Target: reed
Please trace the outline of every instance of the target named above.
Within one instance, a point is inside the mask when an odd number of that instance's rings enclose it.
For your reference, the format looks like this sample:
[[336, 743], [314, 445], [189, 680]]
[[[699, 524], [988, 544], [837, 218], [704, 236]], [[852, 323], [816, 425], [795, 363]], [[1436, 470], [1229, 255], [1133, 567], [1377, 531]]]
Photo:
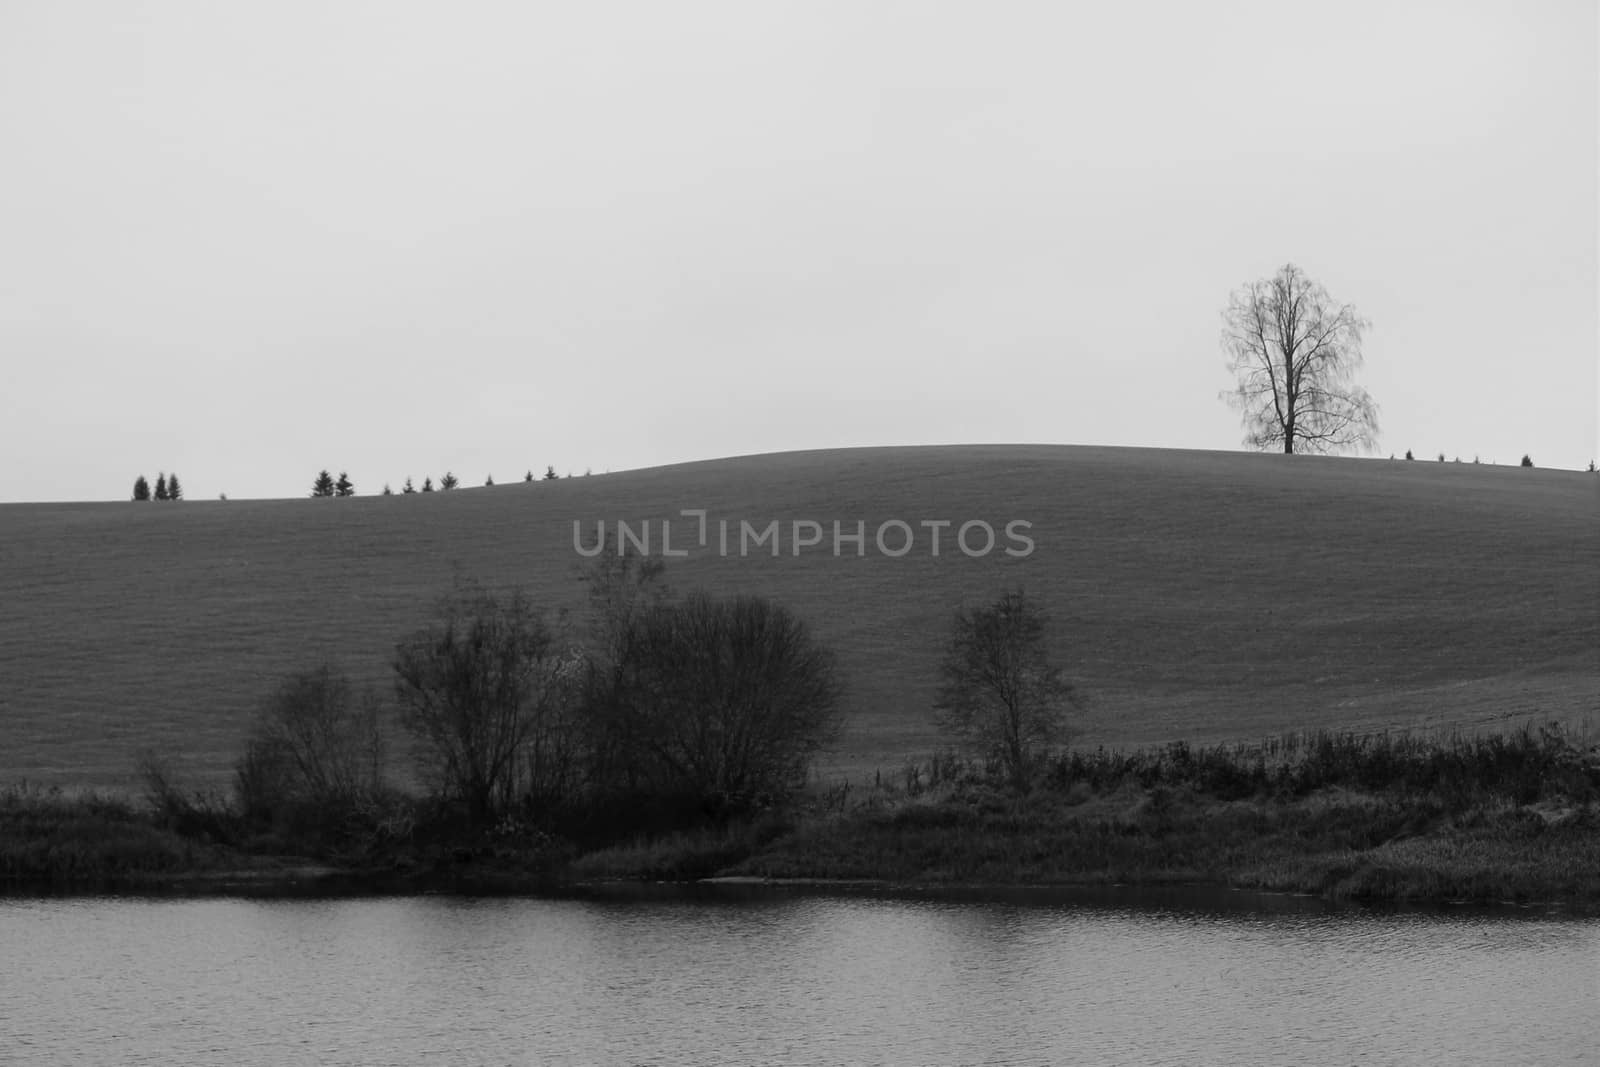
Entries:
[[570, 875], [581, 880], [632, 879], [647, 880], [685, 880], [709, 877], [741, 861], [792, 830], [792, 824], [780, 814], [768, 813], [716, 826], [704, 826], [606, 847], [580, 857], [570, 866]]
[[216, 850], [162, 826], [124, 797], [98, 792], [73, 792], [22, 784], [0, 788], [0, 883], [24, 884], [113, 883], [149, 874], [204, 869], [216, 864]]
[[821, 807], [786, 836], [729, 867], [725, 873], [773, 877], [872, 878], [911, 883], [1037, 884], [1203, 882], [1373, 900], [1563, 900], [1600, 906], [1600, 758], [1583, 731], [1546, 723], [1485, 736], [1313, 732], [1285, 735], [1257, 745], [1169, 746], [1129, 751], [1068, 752], [1051, 761], [1032, 790], [1022, 795], [1004, 788], [991, 768], [942, 756], [878, 784], [846, 812]]

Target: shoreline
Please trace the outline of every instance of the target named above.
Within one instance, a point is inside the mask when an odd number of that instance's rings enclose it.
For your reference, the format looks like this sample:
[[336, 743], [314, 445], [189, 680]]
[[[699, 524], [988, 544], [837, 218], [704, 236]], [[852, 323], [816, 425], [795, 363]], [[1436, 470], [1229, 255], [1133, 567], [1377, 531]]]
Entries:
[[418, 876], [318, 866], [315, 870], [190, 872], [162, 878], [113, 878], [63, 882], [0, 880], [0, 901], [121, 899], [166, 900], [345, 900], [439, 896], [466, 899], [697, 899], [730, 902], [784, 894], [1040, 906], [1075, 906], [1217, 912], [1329, 914], [1344, 912], [1398, 912], [1427, 914], [1562, 915], [1584, 918], [1600, 917], [1600, 900], [1567, 898], [1556, 895], [1518, 899], [1336, 897], [1301, 890], [1260, 888], [1207, 881], [1082, 881], [1038, 883], [912, 882], [884, 879], [776, 878], [728, 876], [688, 879], [565, 879], [507, 874]]
[[583, 810], [530, 811], [477, 826], [456, 813], [397, 796], [388, 801], [406, 817], [403, 833], [375, 818], [294, 808], [275, 824], [247, 820], [220, 801], [144, 806], [113, 797], [14, 788], [0, 791], [0, 897], [115, 894], [149, 896], [570, 895], [629, 892], [628, 887], [670, 886], [680, 893], [850, 892], [911, 895], [1100, 894], [1224, 893], [1285, 894], [1326, 903], [1451, 908], [1477, 904], [1600, 912], [1600, 751], [1552, 728], [1447, 744], [1316, 734], [1270, 765], [1262, 752], [1175, 746], [1153, 751], [1070, 753], [1022, 792], [969, 763], [940, 760], [862, 792], [817, 789], [781, 804], [714, 819], [700, 814], [628, 838], [630, 819], [583, 834]]
[[[123, 897], [150, 899], [300, 899], [331, 900], [381, 897], [445, 896], [463, 898], [698, 898], [730, 900], [779, 894], [862, 895], [900, 899], [927, 899], [1028, 904], [1080, 904], [1119, 907], [1164, 906], [1218, 910], [1324, 912], [1349, 910], [1398, 910], [1444, 913], [1474, 911], [1600, 916], [1600, 892], [1570, 893], [1560, 885], [1523, 881], [1513, 894], [1407, 893], [1340, 892], [1328, 885], [1263, 884], [1239, 870], [1218, 878], [1161, 870], [1109, 872], [1089, 871], [1075, 877], [988, 880], [849, 875], [725, 873], [668, 877], [642, 872], [598, 876], [575, 873], [571, 864], [556, 868], [506, 867], [492, 861], [442, 864], [426, 868], [338, 865], [296, 857], [238, 856], [238, 865], [155, 871], [85, 873], [63, 878], [0, 876], [0, 900]], [[749, 859], [730, 868], [751, 866]]]

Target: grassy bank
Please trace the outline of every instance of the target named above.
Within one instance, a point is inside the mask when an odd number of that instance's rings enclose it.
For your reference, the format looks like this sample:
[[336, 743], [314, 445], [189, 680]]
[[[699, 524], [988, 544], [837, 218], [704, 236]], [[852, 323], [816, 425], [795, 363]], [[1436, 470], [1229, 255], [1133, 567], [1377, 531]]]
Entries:
[[801, 879], [879, 880], [908, 885], [1025, 885], [1201, 883], [1374, 901], [1557, 901], [1585, 907], [1600, 905], [1600, 756], [1564, 729], [1548, 727], [1477, 738], [1424, 739], [1407, 735], [1306, 734], [1263, 746], [1169, 747], [1131, 752], [1076, 752], [1055, 760], [1026, 796], [1007, 792], [985, 768], [949, 757], [907, 767], [896, 783], [881, 783], [854, 799], [839, 789], [777, 833], [739, 829], [680, 835], [591, 854], [574, 867], [581, 875], [657, 877], [673, 872]]
[[215, 804], [168, 800], [164, 810], [109, 796], [13, 788], [0, 793], [0, 881], [14, 888], [103, 889], [210, 888], [229, 892], [308, 881], [334, 891], [528, 891], [581, 881], [698, 879], [715, 876], [879, 881], [908, 886], [1021, 886], [1197, 883], [1379, 902], [1520, 901], [1600, 908], [1600, 752], [1583, 732], [1551, 725], [1477, 737], [1322, 732], [1290, 735], [1265, 744], [1068, 752], [1041, 766], [1034, 788], [1020, 795], [1005, 788], [994, 769], [949, 755], [910, 765], [867, 786], [821, 788], [792, 807], [713, 826], [700, 826], [580, 852], [567, 841], [512, 818], [473, 833], [447, 810], [392, 798], [388, 807], [339, 821], [250, 828]]
[[1489, 802], [1452, 810], [1426, 798], [1327, 789], [1303, 798], [1259, 798], [1225, 801], [1191, 790], [1158, 787], [1076, 797], [1047, 793], [1020, 799], [967, 790], [936, 800], [809, 823], [773, 846], [753, 853], [722, 872], [770, 877], [871, 878], [911, 884], [1043, 885], [1097, 883], [1159, 884], [1193, 882], [1371, 900], [1564, 900], [1600, 903], [1600, 821], [1594, 805], [1534, 807]]
[[97, 792], [74, 792], [21, 785], [0, 789], [0, 883], [41, 887], [115, 887], [225, 869], [242, 864], [242, 857], [200, 835], [187, 835], [165, 825], [146, 808], [126, 798]]
[[220, 798], [196, 793], [155, 799], [14, 785], [0, 790], [0, 892], [51, 893], [134, 892], [310, 893], [530, 890], [552, 883], [573, 852], [546, 835], [510, 822], [471, 834], [454, 818], [443, 814], [418, 824], [413, 816], [396, 830], [395, 811], [424, 812], [424, 805], [399, 799], [388, 812], [318, 819], [312, 815], [267, 827], [241, 817]]

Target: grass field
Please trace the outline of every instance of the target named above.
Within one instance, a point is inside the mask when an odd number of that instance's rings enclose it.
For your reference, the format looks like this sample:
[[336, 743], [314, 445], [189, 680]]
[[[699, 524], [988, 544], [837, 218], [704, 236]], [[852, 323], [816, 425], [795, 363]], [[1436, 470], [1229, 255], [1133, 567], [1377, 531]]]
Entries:
[[[1059, 657], [1087, 700], [1077, 744], [1249, 739], [1296, 730], [1433, 726], [1479, 729], [1536, 719], [1586, 719], [1600, 712], [1600, 477], [1576, 472], [1425, 462], [1060, 446], [975, 446], [818, 451], [720, 460], [609, 475], [404, 496], [312, 500], [0, 505], [0, 780], [114, 787], [130, 784], [135, 751], [148, 746], [182, 757], [197, 774], [221, 777], [236, 755], [253, 706], [281, 674], [329, 655], [360, 677], [387, 686], [387, 657], [396, 639], [422, 624], [458, 574], [497, 588], [520, 584], [549, 606], [582, 609], [573, 521], [592, 545], [595, 521], [649, 521], [657, 552], [661, 519], [673, 520], [673, 546], [692, 544], [683, 508], [708, 511], [712, 543], [668, 564], [671, 585], [769, 594], [802, 614], [840, 654], [850, 687], [848, 727], [824, 774], [861, 776], [926, 756], [939, 742], [929, 723], [934, 667], [952, 610], [1021, 583], [1054, 614]], [[878, 554], [871, 531], [889, 519], [1032, 523], [1033, 554], [968, 557], [949, 542], [932, 557], [926, 529], [901, 559]], [[736, 554], [740, 519], [758, 526], [783, 520], [782, 556]], [[832, 522], [867, 522], [867, 556], [833, 556]], [[816, 520], [829, 532], [824, 544], [790, 555], [790, 520]], [[718, 518], [732, 522], [734, 555], [716, 552]]]

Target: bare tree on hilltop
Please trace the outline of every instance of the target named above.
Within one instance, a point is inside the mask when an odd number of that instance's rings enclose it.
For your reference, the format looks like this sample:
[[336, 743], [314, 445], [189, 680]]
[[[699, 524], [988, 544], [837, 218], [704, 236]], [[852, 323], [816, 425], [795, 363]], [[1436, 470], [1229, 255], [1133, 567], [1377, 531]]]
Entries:
[[1359, 317], [1352, 305], [1334, 303], [1326, 291], [1290, 263], [1270, 278], [1254, 282], [1233, 293], [1223, 317], [1222, 346], [1229, 356], [1228, 367], [1237, 377], [1237, 386], [1220, 397], [1241, 413], [1246, 445], [1263, 450], [1326, 452], [1375, 447], [1378, 433], [1378, 407], [1367, 392], [1353, 382], [1362, 362], [1361, 339], [1371, 323]]

